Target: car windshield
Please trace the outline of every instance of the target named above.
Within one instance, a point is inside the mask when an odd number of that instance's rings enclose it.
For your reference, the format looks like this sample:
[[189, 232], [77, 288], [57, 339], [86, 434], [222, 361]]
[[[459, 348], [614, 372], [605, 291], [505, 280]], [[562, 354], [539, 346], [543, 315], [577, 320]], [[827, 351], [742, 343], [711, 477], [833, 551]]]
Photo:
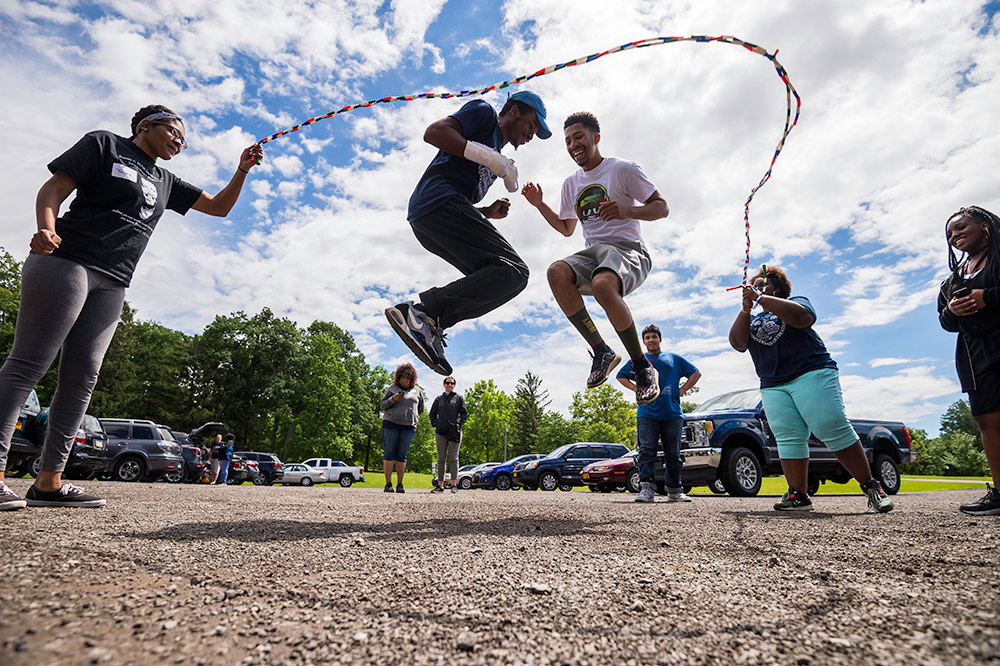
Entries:
[[546, 459], [553, 459], [562, 457], [570, 448], [573, 444], [567, 444], [557, 448], [551, 452], [546, 456]]
[[744, 410], [755, 409], [760, 401], [760, 393], [758, 389], [749, 389], [747, 390], [730, 393], [714, 397], [702, 403], [695, 409], [693, 413], [704, 413], [735, 410]]

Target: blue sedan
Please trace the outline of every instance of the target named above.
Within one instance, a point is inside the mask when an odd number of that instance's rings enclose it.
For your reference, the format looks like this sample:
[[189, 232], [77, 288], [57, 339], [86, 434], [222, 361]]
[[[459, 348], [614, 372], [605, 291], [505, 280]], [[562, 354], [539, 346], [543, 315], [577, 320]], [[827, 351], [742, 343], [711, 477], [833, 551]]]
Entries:
[[525, 454], [510, 459], [492, 468], [480, 471], [474, 474], [472, 480], [472, 487], [490, 489], [509, 490], [520, 486], [515, 486], [512, 480], [512, 473], [515, 466], [519, 463], [527, 462], [543, 458], [545, 454]]

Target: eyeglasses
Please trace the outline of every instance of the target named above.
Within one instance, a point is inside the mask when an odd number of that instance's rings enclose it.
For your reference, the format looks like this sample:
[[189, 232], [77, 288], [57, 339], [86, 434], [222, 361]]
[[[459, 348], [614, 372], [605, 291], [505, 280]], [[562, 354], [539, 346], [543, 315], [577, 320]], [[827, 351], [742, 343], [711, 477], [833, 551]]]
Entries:
[[168, 123], [153, 122], [152, 125], [160, 125], [166, 128], [167, 130], [173, 138], [180, 141], [182, 149], [186, 149], [188, 147], [186, 143], [185, 139], [181, 132], [171, 125], [167, 124]]
[[456, 382], [452, 381], [445, 381], [444, 384], [447, 385], [455, 385]]

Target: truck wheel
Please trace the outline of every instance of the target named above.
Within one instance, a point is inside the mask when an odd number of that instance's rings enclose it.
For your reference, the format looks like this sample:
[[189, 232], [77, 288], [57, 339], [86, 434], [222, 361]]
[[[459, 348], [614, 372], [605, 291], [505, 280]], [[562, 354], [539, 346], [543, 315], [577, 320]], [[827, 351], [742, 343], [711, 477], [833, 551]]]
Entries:
[[162, 476], [168, 483], [177, 484], [183, 482], [186, 478], [186, 467], [183, 467], [166, 473]]
[[495, 484], [495, 489], [502, 491], [510, 490], [512, 486], [511, 477], [505, 474], [500, 474], [496, 477]]
[[115, 480], [127, 482], [136, 482], [146, 476], [146, 464], [142, 459], [129, 457], [122, 460], [115, 465], [113, 476]]
[[717, 478], [716, 480], [708, 484], [709, 490], [714, 494], [723, 495], [727, 493], [720, 479]]
[[901, 485], [901, 481], [898, 467], [894, 459], [886, 454], [878, 454], [875, 459], [875, 463], [873, 471], [874, 475], [881, 483], [884, 490], [887, 494], [894, 495], [899, 491]]
[[460, 489], [465, 490], [470, 490], [472, 482], [470, 477], [462, 477], [458, 483]]
[[569, 484], [565, 483], [560, 483], [558, 487], [560, 491], [567, 492], [571, 491], [573, 488], [573, 486]]
[[626, 480], [626, 484], [625, 488], [628, 492], [637, 493], [640, 491], [640, 479], [638, 470], [634, 467], [629, 473]]
[[339, 481], [340, 486], [346, 488], [350, 487], [353, 483], [353, 477], [349, 475], [345, 474], [340, 476]]
[[539, 486], [542, 491], [554, 491], [559, 485], [558, 479], [555, 473], [550, 471], [545, 471], [539, 478]]
[[261, 486], [265, 485], [269, 485], [268, 478], [266, 474], [260, 473], [253, 479], [253, 485]]
[[812, 476], [808, 477], [807, 493], [809, 496], [813, 496], [817, 494], [820, 487], [821, 481], [818, 477]]
[[311, 478], [307, 476], [302, 478], [301, 482], [300, 482], [302, 486], [306, 486], [306, 487], [314, 485], [313, 484], [313, 482]]
[[734, 447], [724, 451], [720, 465], [719, 473], [724, 487], [731, 496], [747, 497], [756, 496], [760, 489], [762, 481], [762, 467], [757, 457], [750, 449], [743, 447]]

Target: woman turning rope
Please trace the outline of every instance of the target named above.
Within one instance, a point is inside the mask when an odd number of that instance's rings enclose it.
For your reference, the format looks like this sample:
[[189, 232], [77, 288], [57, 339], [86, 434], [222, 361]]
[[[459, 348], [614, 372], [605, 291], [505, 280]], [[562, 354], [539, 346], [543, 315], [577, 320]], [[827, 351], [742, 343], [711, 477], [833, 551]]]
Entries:
[[[157, 166], [157, 159], [170, 160], [186, 147], [184, 122], [165, 106], [145, 106], [132, 117], [130, 139], [105, 131], [90, 132], [47, 166], [52, 175], [40, 188], [36, 202], [37, 231], [30, 241], [31, 252], [23, 265], [20, 304], [12, 349], [0, 371], [0, 510], [35, 506], [100, 507], [107, 501], [84, 493], [83, 489], [60, 480], [121, 313], [126, 289], [153, 230], [166, 208], [184, 214], [190, 209], [225, 218], [238, 200], [246, 175], [263, 153], [259, 144], [244, 149], [230, 182], [214, 197]], [[49, 424], [41, 456], [41, 471], [22, 501], [4, 483], [4, 468], [17, 418], [27, 396], [53, 362], [61, 347], [57, 387], [51, 401]], [[60, 205], [76, 190], [76, 196], [65, 213], [59, 217]]]
[[969, 206], [952, 215], [946, 223], [946, 237], [949, 247], [948, 264], [953, 273], [942, 283], [938, 299], [939, 321], [945, 330], [958, 333], [956, 353], [956, 367], [962, 391], [968, 393], [971, 412], [980, 430], [983, 444], [994, 482], [981, 500], [960, 506], [960, 511], [974, 515], [1000, 515], [1000, 492], [996, 486], [1000, 471], [1000, 219], [993, 213], [977, 206]]

